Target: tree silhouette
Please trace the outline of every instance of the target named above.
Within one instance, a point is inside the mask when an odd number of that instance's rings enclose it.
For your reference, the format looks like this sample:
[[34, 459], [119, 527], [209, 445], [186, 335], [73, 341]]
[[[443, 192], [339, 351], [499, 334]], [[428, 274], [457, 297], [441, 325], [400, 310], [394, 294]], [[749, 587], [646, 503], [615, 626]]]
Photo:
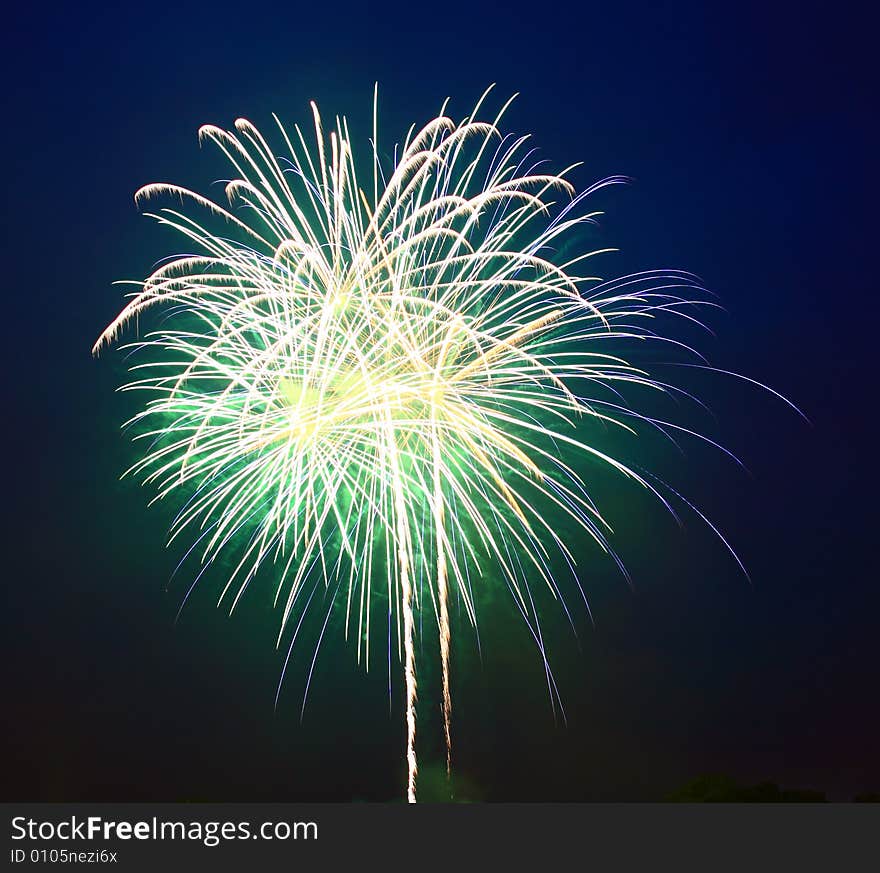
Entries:
[[824, 792], [806, 789], [782, 789], [775, 783], [765, 781], [752, 786], [739, 786], [732, 777], [724, 774], [706, 774], [700, 776], [665, 797], [666, 802], [800, 802], [826, 802], [827, 798]]

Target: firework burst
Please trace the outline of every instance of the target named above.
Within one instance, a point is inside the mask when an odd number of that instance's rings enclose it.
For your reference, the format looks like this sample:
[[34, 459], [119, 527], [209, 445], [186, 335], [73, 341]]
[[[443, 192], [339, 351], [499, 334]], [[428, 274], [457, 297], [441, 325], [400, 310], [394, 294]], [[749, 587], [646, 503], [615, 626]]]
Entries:
[[364, 188], [345, 118], [328, 135], [313, 103], [314, 136], [277, 124], [285, 155], [280, 159], [254, 125], [240, 118], [232, 132], [205, 125], [199, 138], [219, 146], [236, 173], [225, 187], [228, 207], [173, 184], [150, 184], [136, 193], [138, 204], [162, 195], [202, 210], [200, 222], [174, 207], [152, 215], [181, 234], [196, 253], [174, 257], [155, 270], [98, 339], [95, 351], [114, 341], [127, 324], [159, 307], [166, 318], [131, 346], [138, 354], [125, 390], [142, 392], [148, 399], [132, 421], [144, 450], [130, 471], [155, 488], [157, 500], [178, 492], [187, 496], [171, 527], [171, 540], [188, 537], [206, 567], [224, 552], [234, 556], [220, 599], [235, 605], [262, 564], [275, 564], [281, 617], [278, 641], [311, 601], [307, 593], [316, 580], [330, 586], [345, 609], [346, 634], [355, 637], [358, 657], [370, 657], [372, 599], [387, 596], [388, 629], [395, 628], [405, 680], [409, 801], [416, 795], [416, 617], [421, 609], [433, 619], [440, 659], [447, 767], [451, 748], [450, 593], [456, 591], [471, 623], [477, 621], [473, 588], [488, 571], [503, 577], [544, 654], [529, 586], [545, 585], [559, 595], [547, 558], [554, 549], [575, 560], [558, 532], [564, 515], [608, 552], [608, 529], [579, 473], [562, 460], [560, 446], [597, 460], [660, 496], [650, 477], [633, 470], [583, 439], [584, 419], [631, 431], [641, 419], [637, 411], [598, 396], [628, 383], [663, 390], [670, 388], [615, 353], [615, 342], [658, 337], [647, 326], [658, 312], [686, 315], [693, 303], [705, 302], [695, 278], [683, 273], [644, 273], [605, 283], [585, 271], [594, 250], [558, 262], [561, 242], [596, 215], [581, 208], [590, 192], [623, 180], [610, 177], [577, 196], [563, 173], [540, 173], [527, 137], [503, 136], [498, 125], [507, 103], [491, 121], [478, 120], [485, 94], [469, 117], [457, 124], [444, 113], [410, 134], [388, 162], [381, 158], [375, 119]]

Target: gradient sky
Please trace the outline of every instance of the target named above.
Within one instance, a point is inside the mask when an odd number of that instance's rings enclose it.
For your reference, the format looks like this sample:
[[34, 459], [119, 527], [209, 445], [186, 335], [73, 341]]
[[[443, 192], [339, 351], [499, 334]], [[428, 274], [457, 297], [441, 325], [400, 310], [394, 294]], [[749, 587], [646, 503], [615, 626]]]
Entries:
[[[601, 561], [583, 571], [596, 625], [577, 619], [578, 643], [562, 619], [547, 617], [568, 725], [554, 724], [538, 660], [509, 611], [485, 615], [481, 666], [465, 633], [455, 669], [455, 759], [464, 795], [493, 799], [656, 799], [705, 771], [826, 791], [835, 800], [880, 787], [876, 560], [874, 546], [876, 436], [866, 425], [877, 391], [869, 358], [874, 341], [877, 148], [876, 79], [868, 25], [810, 4], [575, 3], [489, 10], [489, 4], [278, 4], [126, 4], [111, 10], [84, 3], [9, 12], [4, 54], [4, 285], [6, 320], [6, 512], [3, 721], [10, 753], [3, 781], [4, 799], [117, 800], [397, 799], [404, 779], [400, 681], [389, 706], [382, 660], [367, 678], [340, 644], [322, 655], [303, 722], [299, 721], [305, 667], [291, 676], [277, 714], [272, 707], [280, 663], [271, 632], [278, 617], [257, 597], [231, 619], [212, 609], [208, 590], [173, 624], [184, 588], [166, 584], [176, 560], [161, 548], [167, 517], [137, 487], [116, 482], [133, 453], [117, 429], [128, 407], [115, 393], [119, 363], [89, 357], [92, 341], [121, 306], [117, 279], [143, 277], [171, 243], [134, 209], [132, 194], [144, 182], [167, 180], [203, 188], [226, 171], [221, 159], [196, 143], [200, 123], [230, 126], [234, 119], [306, 121], [309, 98], [367, 131], [373, 82], [379, 81], [386, 142], [431, 117], [447, 95], [460, 116], [491, 81], [501, 96], [520, 91], [506, 129], [530, 133], [556, 168], [580, 160], [579, 185], [617, 172], [634, 178], [601, 196], [603, 244], [622, 248], [601, 263], [604, 276], [669, 266], [695, 271], [725, 304], [702, 348], [716, 365], [766, 382], [798, 404], [813, 422], [808, 426], [770, 396], [720, 377], [688, 377], [718, 417], [714, 429], [749, 467], [749, 475], [697, 445], [656, 458], [663, 471], [723, 529], [751, 571], [751, 586], [696, 519], [680, 531], [647, 501], [609, 493], [619, 550], [634, 577], [634, 590]], [[437, 715], [424, 712], [420, 752], [426, 773], [443, 756]]]

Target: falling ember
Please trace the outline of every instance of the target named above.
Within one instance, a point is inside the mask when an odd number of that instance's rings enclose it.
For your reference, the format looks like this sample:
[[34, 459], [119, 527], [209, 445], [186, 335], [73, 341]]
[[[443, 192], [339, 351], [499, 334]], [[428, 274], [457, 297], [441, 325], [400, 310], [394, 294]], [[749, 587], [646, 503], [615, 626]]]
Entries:
[[501, 135], [498, 125], [510, 100], [491, 121], [477, 120], [488, 92], [459, 124], [442, 113], [396, 148], [391, 163], [380, 158], [375, 104], [367, 190], [344, 117], [327, 136], [314, 103], [314, 139], [277, 123], [285, 157], [278, 157], [255, 125], [239, 118], [233, 132], [205, 125], [199, 137], [220, 147], [236, 174], [225, 186], [228, 207], [174, 184], [152, 183], [136, 193], [138, 204], [163, 195], [201, 210], [215, 232], [177, 208], [163, 208], [151, 216], [180, 233], [197, 252], [166, 261], [144, 282], [94, 345], [97, 354], [131, 322], [160, 308], [165, 318], [132, 345], [137, 362], [123, 390], [144, 392], [146, 403], [131, 421], [144, 452], [130, 469], [163, 498], [178, 492], [188, 497], [169, 528], [172, 541], [189, 534], [205, 566], [225, 552], [235, 557], [220, 598], [236, 604], [261, 565], [275, 565], [281, 616], [278, 645], [295, 617], [308, 608], [308, 581], [332, 584], [345, 608], [346, 636], [356, 628], [357, 656], [369, 659], [371, 599], [387, 589], [389, 632], [396, 626], [405, 682], [407, 798], [416, 799], [417, 616], [423, 612], [435, 621], [442, 672], [442, 709], [448, 768], [451, 764], [450, 595], [458, 596], [470, 623], [478, 621], [471, 587], [489, 568], [505, 580], [547, 663], [528, 585], [546, 585], [559, 596], [547, 559], [550, 546], [574, 561], [559, 533], [561, 517], [572, 521], [608, 553], [607, 528], [580, 475], [559, 458], [560, 444], [600, 462], [661, 498], [654, 480], [593, 447], [583, 433], [589, 421], [634, 432], [639, 424], [664, 425], [625, 405], [618, 392], [629, 384], [668, 392], [671, 388], [619, 356], [622, 344], [657, 336], [655, 315], [684, 314], [704, 302], [698, 281], [681, 272], [644, 273], [606, 282], [585, 274], [585, 263], [599, 251], [583, 251], [559, 263], [551, 259], [561, 242], [597, 214], [582, 211], [587, 194], [623, 179], [612, 176], [577, 196], [563, 173], [541, 173], [526, 138]]

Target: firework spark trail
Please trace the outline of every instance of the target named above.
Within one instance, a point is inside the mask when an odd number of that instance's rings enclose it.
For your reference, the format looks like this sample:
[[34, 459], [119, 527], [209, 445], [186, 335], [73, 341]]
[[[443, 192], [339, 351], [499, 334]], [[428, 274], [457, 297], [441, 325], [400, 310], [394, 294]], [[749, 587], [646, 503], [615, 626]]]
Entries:
[[139, 205], [161, 195], [195, 206], [226, 227], [218, 234], [177, 207], [146, 213], [183, 236], [197, 252], [162, 261], [96, 341], [96, 353], [159, 306], [166, 318], [130, 346], [141, 358], [123, 390], [143, 392], [149, 399], [129, 423], [147, 447], [128, 472], [156, 489], [155, 501], [178, 494], [185, 497], [170, 526], [170, 542], [188, 533], [204, 569], [225, 552], [237, 556], [219, 597], [235, 606], [261, 565], [279, 565], [275, 601], [282, 609], [277, 645], [296, 614], [294, 640], [314, 594], [304, 597], [310, 579], [334, 585], [345, 605], [345, 638], [355, 617], [357, 658], [369, 666], [371, 611], [386, 581], [389, 645], [394, 625], [405, 677], [407, 799], [416, 799], [417, 617], [432, 609], [437, 620], [447, 769], [451, 768], [450, 591], [456, 591], [468, 622], [477, 627], [474, 587], [489, 568], [502, 577], [540, 650], [553, 698], [556, 693], [528, 577], [547, 585], [554, 599], [563, 598], [551, 570], [549, 544], [574, 568], [574, 557], [558, 531], [566, 518], [622, 566], [606, 540], [610, 531], [580, 474], [559, 456], [567, 448], [610, 468], [664, 501], [651, 480], [597, 448], [579, 434], [582, 422], [636, 434], [636, 424], [694, 432], [629, 408], [621, 392], [626, 385], [666, 393], [677, 390], [597, 342], [661, 342], [704, 360], [686, 344], [647, 326], [672, 317], [699, 323], [689, 308], [708, 304], [696, 279], [679, 271], [652, 271], [605, 282], [582, 272], [587, 261], [604, 250], [582, 251], [555, 263], [548, 254], [600, 213], [577, 214], [587, 195], [624, 177], [611, 177], [576, 195], [566, 174], [539, 172], [527, 137], [501, 136], [498, 126], [509, 100], [490, 122], [477, 120], [488, 90], [470, 115], [457, 124], [442, 112], [419, 131], [413, 127], [388, 168], [380, 158], [374, 93], [371, 200], [361, 185], [347, 121], [339, 118], [328, 135], [313, 103], [314, 140], [277, 124], [288, 154], [280, 159], [252, 123], [240, 118], [231, 131], [204, 125], [198, 137], [219, 147], [236, 174], [225, 186], [228, 208], [176, 184], [153, 183], [136, 192]]

